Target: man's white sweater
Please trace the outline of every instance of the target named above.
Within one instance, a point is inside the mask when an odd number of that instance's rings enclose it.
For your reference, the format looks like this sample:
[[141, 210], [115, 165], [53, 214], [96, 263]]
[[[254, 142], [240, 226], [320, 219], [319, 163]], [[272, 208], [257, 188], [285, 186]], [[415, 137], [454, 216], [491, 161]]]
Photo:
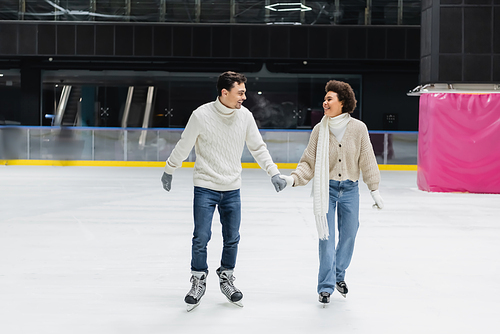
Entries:
[[217, 98], [215, 101], [202, 105], [193, 112], [178, 142], [166, 162], [165, 173], [171, 174], [182, 165], [182, 161], [186, 159], [194, 146], [196, 155], [193, 177], [194, 186], [220, 191], [227, 191], [241, 188], [241, 158], [245, 143], [258, 164], [270, 177], [279, 173], [277, 166], [274, 164], [251, 113], [247, 108], [233, 109], [227, 108]]

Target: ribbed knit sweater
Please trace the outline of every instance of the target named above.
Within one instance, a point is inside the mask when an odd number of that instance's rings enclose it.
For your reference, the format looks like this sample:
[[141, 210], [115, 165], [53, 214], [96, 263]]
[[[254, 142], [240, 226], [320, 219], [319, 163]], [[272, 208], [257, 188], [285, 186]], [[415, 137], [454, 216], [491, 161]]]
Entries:
[[[356, 119], [352, 118], [347, 125], [344, 135], [339, 143], [334, 135], [329, 136], [329, 180], [346, 181], [344, 180], [358, 181], [361, 171], [363, 176], [363, 180], [367, 185], [370, 190], [377, 190], [380, 182], [380, 174], [372, 145], [370, 141], [366, 125], [362, 122]], [[300, 160], [296, 169], [290, 174], [294, 179], [294, 186], [302, 186], [307, 184], [314, 176], [316, 157], [316, 150], [319, 134], [319, 124], [317, 124], [311, 133], [308, 145], [305, 150]]]
[[241, 188], [241, 158], [245, 143], [258, 164], [270, 176], [280, 173], [277, 167], [273, 162], [256, 124], [252, 114], [247, 108], [233, 109], [227, 108], [217, 98], [215, 101], [202, 105], [193, 112], [180, 139], [174, 148], [166, 162], [165, 172], [171, 174], [182, 165], [182, 161], [186, 159], [195, 145], [196, 158], [193, 175], [193, 182], [195, 186], [221, 191], [235, 190]]

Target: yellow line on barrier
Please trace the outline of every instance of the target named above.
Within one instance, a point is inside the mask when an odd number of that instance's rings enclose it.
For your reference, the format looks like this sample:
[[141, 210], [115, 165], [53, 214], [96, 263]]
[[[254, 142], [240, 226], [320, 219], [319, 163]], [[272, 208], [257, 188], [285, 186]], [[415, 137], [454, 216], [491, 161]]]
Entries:
[[21, 160], [0, 160], [0, 165], [44, 166], [78, 166], [101, 167], [164, 167], [166, 162], [133, 161], [99, 161], [77, 160]]
[[417, 165], [402, 165], [378, 164], [379, 170], [399, 171], [417, 171], [418, 167]]
[[[0, 160], [0, 165], [13, 166], [73, 166], [96, 167], [164, 167], [166, 162], [162, 161], [158, 162], [154, 161], [100, 161], [78, 160], [38, 160], [17, 159], [13, 160]], [[380, 170], [405, 171], [417, 171], [417, 165], [388, 165], [378, 164]], [[278, 169], [294, 169], [297, 167], [297, 163], [277, 163]], [[258, 169], [261, 167], [256, 163], [242, 163], [242, 168], [249, 169]], [[182, 167], [189, 168], [194, 168], [194, 162], [183, 162]]]

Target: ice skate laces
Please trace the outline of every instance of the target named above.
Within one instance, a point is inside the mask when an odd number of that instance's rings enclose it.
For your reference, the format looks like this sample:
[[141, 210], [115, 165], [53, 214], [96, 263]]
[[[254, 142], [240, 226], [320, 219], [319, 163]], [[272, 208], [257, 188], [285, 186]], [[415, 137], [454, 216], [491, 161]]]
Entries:
[[188, 294], [197, 300], [203, 296], [205, 283], [205, 277], [207, 276], [201, 276], [203, 277], [199, 278], [193, 275], [190, 280], [192, 284], [191, 290], [190, 290]]
[[344, 292], [347, 291], [347, 286], [345, 282], [346, 281], [339, 281], [341, 282], [337, 282], [337, 287]]
[[233, 282], [234, 282], [236, 278], [231, 274], [225, 273], [227, 272], [222, 272], [220, 275], [220, 286], [222, 291], [226, 297], [231, 298], [231, 296], [235, 293], [240, 292], [240, 290], [235, 287]]

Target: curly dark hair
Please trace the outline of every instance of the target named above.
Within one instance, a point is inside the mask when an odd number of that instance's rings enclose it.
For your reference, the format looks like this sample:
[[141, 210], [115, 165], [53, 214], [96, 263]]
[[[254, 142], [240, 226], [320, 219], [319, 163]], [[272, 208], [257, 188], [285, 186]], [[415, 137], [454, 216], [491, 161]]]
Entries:
[[330, 80], [325, 87], [325, 92], [327, 93], [331, 91], [337, 94], [339, 102], [343, 102], [342, 113], [352, 113], [356, 106], [357, 101], [356, 100], [355, 95], [351, 87], [348, 83], [342, 82], [343, 81]]
[[247, 81], [247, 79], [244, 74], [242, 74], [230, 71], [228, 71], [221, 74], [220, 75], [218, 79], [217, 84], [218, 96], [222, 96], [222, 89], [226, 89], [226, 90], [230, 91], [234, 84], [235, 83], [239, 84], [248, 82]]

